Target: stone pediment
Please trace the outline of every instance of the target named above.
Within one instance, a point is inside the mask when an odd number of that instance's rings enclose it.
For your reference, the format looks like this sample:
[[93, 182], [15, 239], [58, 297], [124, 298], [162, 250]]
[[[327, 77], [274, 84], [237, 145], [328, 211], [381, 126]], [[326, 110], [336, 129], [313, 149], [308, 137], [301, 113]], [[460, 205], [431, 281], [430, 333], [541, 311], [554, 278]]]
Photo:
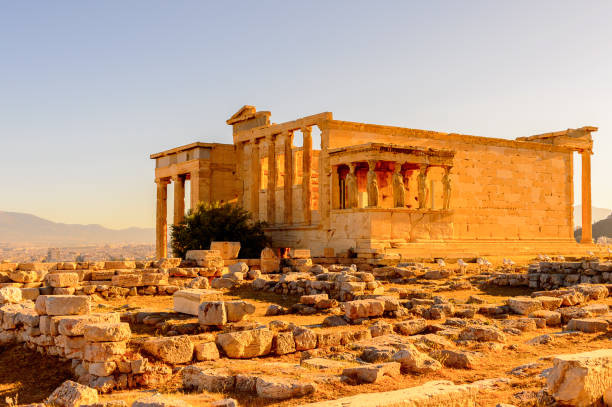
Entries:
[[229, 125], [254, 118], [256, 115], [256, 107], [248, 105], [244, 105], [243, 107], [239, 109], [236, 113], [229, 118], [226, 122]]

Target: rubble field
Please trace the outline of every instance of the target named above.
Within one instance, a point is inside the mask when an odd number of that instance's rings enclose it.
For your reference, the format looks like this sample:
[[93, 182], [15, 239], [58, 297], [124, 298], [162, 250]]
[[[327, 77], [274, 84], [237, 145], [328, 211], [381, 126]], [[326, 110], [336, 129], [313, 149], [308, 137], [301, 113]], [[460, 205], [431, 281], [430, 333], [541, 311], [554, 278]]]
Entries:
[[269, 253], [259, 261], [225, 260], [217, 250], [204, 250], [191, 252], [185, 260], [170, 258], [150, 262], [0, 263], [0, 405], [75, 406], [350, 406], [497, 406], [612, 405], [612, 261], [603, 257], [555, 257], [467, 259], [433, 259], [416, 262], [360, 262], [352, 265], [351, 259], [311, 259], [308, 250], [292, 251], [293, 257], [271, 260]]

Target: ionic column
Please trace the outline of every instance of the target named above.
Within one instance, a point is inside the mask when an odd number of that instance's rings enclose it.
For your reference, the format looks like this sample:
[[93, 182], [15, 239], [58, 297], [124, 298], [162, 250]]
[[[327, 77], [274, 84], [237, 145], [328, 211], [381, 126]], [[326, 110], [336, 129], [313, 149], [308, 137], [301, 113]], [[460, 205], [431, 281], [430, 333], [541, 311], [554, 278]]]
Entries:
[[586, 244], [593, 243], [592, 234], [592, 219], [591, 196], [591, 156], [592, 152], [589, 150], [581, 151], [582, 167], [582, 181], [581, 185], [582, 189], [582, 230], [581, 243]]
[[419, 209], [425, 209], [427, 206], [427, 175], [430, 167], [426, 164], [420, 164], [420, 170], [418, 176], [418, 199]]
[[349, 165], [349, 171], [346, 177], [346, 189], [345, 208], [358, 208], [358, 187], [356, 173], [356, 164], [352, 162], [347, 165]]
[[250, 176], [251, 184], [250, 182], [251, 195], [250, 199], [251, 203], [250, 207], [253, 217], [255, 221], [259, 220], [259, 196], [261, 184], [261, 175], [259, 151], [259, 141], [255, 139], [251, 145], [251, 172]]
[[293, 145], [293, 132], [292, 131], [285, 133], [284, 144], [284, 174], [285, 172], [284, 181], [284, 223], [289, 224], [293, 223], [293, 194], [292, 189], [294, 180], [292, 147]]
[[450, 204], [452, 189], [450, 174], [452, 167], [448, 166], [444, 168], [444, 174], [442, 178], [443, 190], [443, 209], [447, 210], [450, 208]]
[[305, 127], [301, 129], [303, 136], [303, 161], [302, 194], [304, 218], [306, 224], [312, 224], [311, 201], [311, 174], [312, 152], [312, 137], [311, 133], [312, 131], [311, 127]]
[[375, 160], [369, 160], [368, 163], [369, 170], [367, 174], [367, 181], [368, 203], [368, 207], [373, 208], [378, 207], [379, 191], [375, 169], [377, 161]]
[[268, 143], [268, 171], [267, 194], [267, 220], [269, 224], [275, 224], [276, 206], [276, 197], [277, 175], [276, 145], [276, 135], [271, 135], [267, 137]]
[[183, 221], [185, 212], [185, 179], [183, 175], [174, 175], [172, 179], [174, 186], [174, 211], [173, 224], [176, 225]]
[[167, 257], [167, 187], [168, 181], [165, 179], [156, 179], [157, 189], [156, 214], [156, 258], [163, 258]]

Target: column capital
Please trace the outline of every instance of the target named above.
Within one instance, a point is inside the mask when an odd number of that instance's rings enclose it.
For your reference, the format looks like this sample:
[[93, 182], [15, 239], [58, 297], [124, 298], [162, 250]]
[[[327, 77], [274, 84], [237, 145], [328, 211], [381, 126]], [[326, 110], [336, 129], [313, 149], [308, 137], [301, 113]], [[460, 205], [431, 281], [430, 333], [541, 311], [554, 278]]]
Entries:
[[368, 160], [368, 167], [370, 171], [374, 171], [378, 160]]
[[300, 129], [300, 130], [303, 134], [304, 135], [309, 135], [310, 137], [312, 130], [312, 126], [305, 126]]
[[154, 182], [159, 185], [168, 185], [170, 183], [170, 179], [166, 178], [155, 178], [155, 180]]
[[176, 174], [176, 175], [171, 176], [172, 182], [182, 182], [185, 178], [186, 177], [182, 174]]

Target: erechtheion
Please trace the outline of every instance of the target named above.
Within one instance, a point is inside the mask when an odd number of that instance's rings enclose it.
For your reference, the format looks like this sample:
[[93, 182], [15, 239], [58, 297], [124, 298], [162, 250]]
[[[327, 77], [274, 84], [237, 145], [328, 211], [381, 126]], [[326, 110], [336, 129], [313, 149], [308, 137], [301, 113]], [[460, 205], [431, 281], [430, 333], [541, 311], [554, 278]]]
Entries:
[[[451, 252], [483, 254], [501, 247], [506, 251], [533, 252], [545, 247], [565, 251], [575, 249], [573, 217], [573, 152], [580, 152], [582, 164], [582, 224], [586, 226], [582, 235], [582, 243], [591, 243], [591, 199], [590, 160], [594, 127], [584, 127], [511, 140], [333, 120], [332, 113], [326, 112], [279, 124], [270, 123], [270, 112], [257, 110], [252, 106], [244, 106], [226, 122], [233, 128], [233, 144], [195, 143], [151, 155], [156, 162], [157, 204], [157, 256], [167, 256], [167, 184], [174, 183], [174, 223], [184, 217], [185, 181], [190, 180], [191, 206], [200, 201], [239, 202], [257, 218], [268, 223], [268, 231], [276, 247], [310, 248], [314, 256], [332, 256], [351, 251], [360, 257], [392, 255], [440, 255]], [[320, 146], [313, 146], [313, 130], [320, 134]], [[294, 137], [299, 135], [304, 139], [301, 147], [294, 146]]]

